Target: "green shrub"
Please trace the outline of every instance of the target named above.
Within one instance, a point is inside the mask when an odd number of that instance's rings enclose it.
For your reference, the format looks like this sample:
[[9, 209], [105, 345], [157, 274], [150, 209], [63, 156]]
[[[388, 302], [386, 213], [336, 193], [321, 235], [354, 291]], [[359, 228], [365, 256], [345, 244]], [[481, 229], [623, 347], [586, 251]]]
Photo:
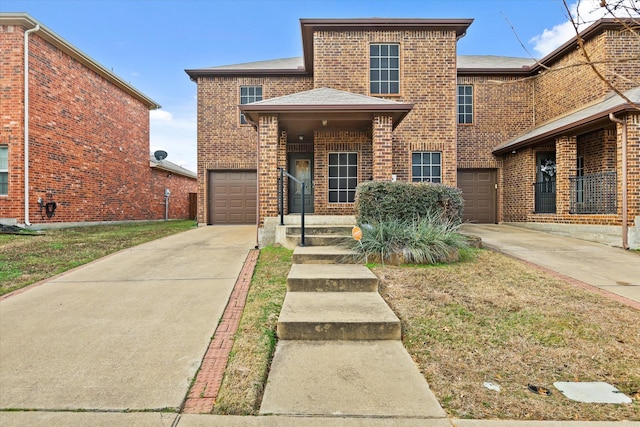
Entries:
[[364, 182], [357, 187], [355, 207], [357, 221], [361, 223], [385, 222], [396, 219], [402, 222], [410, 222], [428, 216], [438, 215], [448, 222], [460, 224], [462, 220], [463, 199], [460, 189], [439, 184], [427, 183], [383, 182]]

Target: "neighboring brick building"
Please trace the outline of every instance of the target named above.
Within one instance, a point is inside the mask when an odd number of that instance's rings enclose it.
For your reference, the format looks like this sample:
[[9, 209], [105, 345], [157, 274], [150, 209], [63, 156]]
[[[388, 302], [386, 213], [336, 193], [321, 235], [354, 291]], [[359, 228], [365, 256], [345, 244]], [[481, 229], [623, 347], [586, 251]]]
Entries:
[[[197, 191], [196, 175], [179, 167], [169, 174], [149, 160], [149, 110], [159, 108], [157, 104], [28, 15], [20, 13], [1, 13], [0, 18], [0, 87], [2, 92], [0, 112], [0, 221], [41, 227], [53, 223], [88, 223], [110, 221], [165, 219], [164, 188], [171, 190], [169, 218], [188, 218], [189, 194]], [[28, 47], [28, 79], [25, 81], [25, 39]]]
[[[561, 224], [564, 232], [579, 230], [606, 241], [613, 234], [618, 245], [625, 223], [631, 246], [640, 246], [640, 181], [639, 112], [631, 102], [610, 93], [610, 89], [583, 60], [575, 38], [538, 62], [526, 59], [489, 56], [457, 56], [456, 43], [473, 21], [466, 19], [301, 19], [303, 57], [190, 70], [186, 72], [198, 86], [198, 221], [203, 224], [234, 223], [258, 223], [261, 245], [273, 241], [272, 225], [278, 213], [278, 167], [308, 183], [307, 210], [317, 215], [352, 215], [355, 185], [366, 180], [430, 181], [461, 187], [465, 198], [465, 220], [476, 222], [514, 222], [551, 229]], [[615, 20], [601, 19], [581, 34], [590, 57], [600, 63], [600, 71], [637, 104], [640, 98], [637, 82], [640, 75], [640, 42]], [[285, 191], [285, 213], [300, 212], [299, 185], [291, 185]], [[626, 130], [626, 174], [623, 180], [623, 126]], [[626, 121], [626, 126], [609, 120], [609, 112]], [[622, 182], [627, 181], [627, 198], [623, 201]], [[622, 212], [623, 204], [627, 205], [626, 219]]]

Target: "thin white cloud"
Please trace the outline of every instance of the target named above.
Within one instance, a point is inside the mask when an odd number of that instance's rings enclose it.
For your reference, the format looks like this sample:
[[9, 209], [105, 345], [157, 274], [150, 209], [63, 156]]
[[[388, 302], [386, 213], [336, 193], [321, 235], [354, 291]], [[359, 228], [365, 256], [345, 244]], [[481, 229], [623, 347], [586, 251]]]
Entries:
[[[540, 56], [545, 56], [569, 40], [576, 35], [575, 28], [568, 19], [566, 22], [557, 25], [550, 29], [546, 29], [540, 34], [533, 37], [529, 42]], [[570, 12], [578, 26], [580, 32], [597, 20], [606, 16], [607, 12], [606, 8], [600, 6], [601, 0], [580, 0], [569, 5]], [[637, 0], [625, 0], [626, 5], [631, 9], [638, 7]], [[620, 17], [628, 16], [630, 12], [626, 11], [619, 14]]]
[[197, 126], [195, 120], [195, 113], [190, 111], [186, 111], [183, 116], [174, 116], [172, 113], [165, 110], [152, 110], [150, 113], [150, 148], [151, 152], [161, 149], [168, 153], [167, 159], [172, 162], [195, 172], [197, 169]]
[[173, 120], [173, 115], [169, 112], [165, 110], [157, 109], [155, 110], [151, 110], [150, 113], [150, 120], [152, 124], [155, 123], [171, 123]]

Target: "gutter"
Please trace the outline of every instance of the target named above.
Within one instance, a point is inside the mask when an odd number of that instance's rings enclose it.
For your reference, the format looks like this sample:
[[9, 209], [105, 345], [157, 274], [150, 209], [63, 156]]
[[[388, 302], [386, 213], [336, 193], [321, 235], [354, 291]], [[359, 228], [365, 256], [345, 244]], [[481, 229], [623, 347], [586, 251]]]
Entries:
[[258, 123], [252, 120], [245, 115], [245, 120], [250, 124], [251, 124], [256, 131], [256, 153], [257, 157], [256, 162], [256, 240], [255, 249], [259, 249], [259, 241], [260, 207], [260, 135], [259, 130]]
[[609, 113], [609, 118], [611, 121], [622, 125], [622, 246], [624, 250], [629, 249], [628, 242], [628, 201], [627, 168], [627, 124], [626, 119], [622, 120], [615, 117], [613, 113]]
[[29, 33], [40, 31], [40, 25], [36, 24], [34, 28], [25, 31], [24, 36], [24, 220], [25, 226], [30, 226], [29, 217], [29, 63], [28, 59], [29, 55], [29, 49], [28, 45], [29, 41]]

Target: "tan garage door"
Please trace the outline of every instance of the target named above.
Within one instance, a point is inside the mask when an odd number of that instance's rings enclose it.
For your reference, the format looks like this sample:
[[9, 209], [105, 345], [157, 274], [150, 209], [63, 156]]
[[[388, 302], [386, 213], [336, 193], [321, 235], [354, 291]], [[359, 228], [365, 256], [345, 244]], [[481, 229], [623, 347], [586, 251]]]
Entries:
[[208, 200], [208, 224], [256, 224], [256, 171], [210, 171], [208, 181], [209, 185]]
[[475, 223], [497, 223], [497, 192], [496, 188], [497, 180], [497, 172], [493, 169], [462, 169], [458, 171], [457, 178], [458, 186], [462, 191], [465, 205], [464, 206], [463, 220]]

